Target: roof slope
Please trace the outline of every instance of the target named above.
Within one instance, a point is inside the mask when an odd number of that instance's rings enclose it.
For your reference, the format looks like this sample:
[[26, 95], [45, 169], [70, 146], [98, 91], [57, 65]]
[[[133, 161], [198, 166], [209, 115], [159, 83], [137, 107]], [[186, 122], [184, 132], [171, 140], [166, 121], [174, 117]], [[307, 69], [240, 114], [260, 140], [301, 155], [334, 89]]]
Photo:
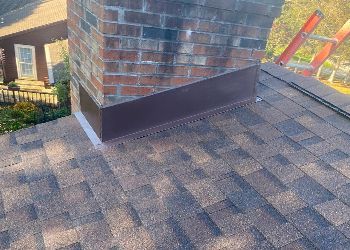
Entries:
[[43, 1], [37, 1], [33, 3], [28, 4], [23, 7], [7, 13], [0, 17], [0, 38], [8, 36], [21, 32], [34, 29], [51, 24], [58, 22], [63, 21], [67, 19], [67, 5], [66, 0], [45, 0]]
[[0, 0], [0, 7], [1, 5], [0, 12], [0, 16], [5, 14], [11, 11], [15, 10], [24, 6], [24, 5], [36, 2], [38, 2], [38, 0], [4, 0]]
[[0, 248], [20, 248], [21, 244], [26, 244], [24, 248], [31, 248], [104, 249], [112, 247], [124, 249], [229, 249], [279, 249], [284, 246], [288, 249], [333, 249], [349, 249], [350, 199], [350, 122], [332, 110], [291, 87], [285, 82], [262, 71], [258, 92], [263, 101], [232, 110], [212, 117], [120, 145], [114, 145], [98, 150], [94, 148], [77, 121], [73, 116], [5, 135], [0, 136], [0, 221], [1, 229]]

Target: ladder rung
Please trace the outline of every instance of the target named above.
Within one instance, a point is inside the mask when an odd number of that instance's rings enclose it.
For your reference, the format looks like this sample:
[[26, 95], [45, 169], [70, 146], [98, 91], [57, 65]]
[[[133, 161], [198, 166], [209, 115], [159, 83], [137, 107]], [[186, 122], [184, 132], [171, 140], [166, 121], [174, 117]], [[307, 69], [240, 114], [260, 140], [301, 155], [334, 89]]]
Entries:
[[301, 69], [304, 70], [312, 71], [313, 69], [313, 67], [311, 65], [307, 64], [290, 63], [289, 63], [286, 66], [288, 67]]
[[[328, 42], [336, 44], [338, 43], [338, 40], [334, 38], [330, 38], [323, 36], [312, 34], [311, 34], [307, 37], [310, 39], [318, 40], [324, 42]], [[306, 35], [308, 34], [303, 34]]]

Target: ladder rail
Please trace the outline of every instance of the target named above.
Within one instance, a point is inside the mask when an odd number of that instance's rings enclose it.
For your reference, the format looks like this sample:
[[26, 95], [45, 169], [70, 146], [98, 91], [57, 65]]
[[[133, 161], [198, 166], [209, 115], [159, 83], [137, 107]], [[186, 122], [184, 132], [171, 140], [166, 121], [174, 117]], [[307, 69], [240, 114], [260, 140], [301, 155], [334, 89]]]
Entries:
[[316, 10], [309, 18], [308, 20], [296, 35], [288, 46], [277, 60], [276, 63], [277, 64], [282, 66], [287, 64], [299, 48], [304, 44], [308, 37], [317, 27], [324, 17], [324, 15], [320, 10]]
[[313, 71], [312, 71], [305, 70], [301, 73], [306, 76], [310, 76], [315, 72], [316, 72], [321, 65], [333, 54], [346, 39], [350, 37], [350, 18], [336, 34], [334, 38], [339, 42], [335, 43], [337, 44], [328, 42], [315, 57], [310, 64], [313, 68]]

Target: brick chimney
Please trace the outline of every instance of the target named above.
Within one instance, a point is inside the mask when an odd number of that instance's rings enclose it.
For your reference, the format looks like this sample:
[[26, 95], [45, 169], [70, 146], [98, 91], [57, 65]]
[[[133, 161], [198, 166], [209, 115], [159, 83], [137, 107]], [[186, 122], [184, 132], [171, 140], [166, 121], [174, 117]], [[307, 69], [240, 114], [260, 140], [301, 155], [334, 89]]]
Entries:
[[73, 111], [81, 110], [79, 88], [83, 88], [100, 107], [132, 100], [155, 93], [167, 90], [252, 64], [264, 56], [267, 37], [275, 17], [279, 16], [284, 0], [68, 0], [68, 16], [69, 44], [73, 77], [72, 82], [72, 95]]

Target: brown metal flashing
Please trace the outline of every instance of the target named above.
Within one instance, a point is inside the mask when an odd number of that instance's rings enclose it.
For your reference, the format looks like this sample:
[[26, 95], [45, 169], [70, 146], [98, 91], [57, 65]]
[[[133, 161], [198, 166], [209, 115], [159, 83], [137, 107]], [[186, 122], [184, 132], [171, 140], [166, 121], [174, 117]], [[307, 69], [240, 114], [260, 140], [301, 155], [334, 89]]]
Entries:
[[99, 110], [97, 105], [84, 89], [80, 95], [82, 112], [94, 130], [103, 142], [111, 140], [121, 142], [131, 139], [138, 138], [156, 132], [218, 113], [249, 103], [254, 102], [256, 98], [256, 86], [260, 65], [254, 65], [249, 67], [237, 70], [207, 79], [173, 89], [162, 92], [120, 104], [103, 107]]
[[101, 129], [102, 131], [101, 122], [101, 116], [102, 108], [98, 105], [96, 103], [89, 94], [84, 88], [81, 84], [79, 85], [80, 105], [82, 114], [83, 114], [90, 125], [99, 138], [101, 138], [102, 134]]

